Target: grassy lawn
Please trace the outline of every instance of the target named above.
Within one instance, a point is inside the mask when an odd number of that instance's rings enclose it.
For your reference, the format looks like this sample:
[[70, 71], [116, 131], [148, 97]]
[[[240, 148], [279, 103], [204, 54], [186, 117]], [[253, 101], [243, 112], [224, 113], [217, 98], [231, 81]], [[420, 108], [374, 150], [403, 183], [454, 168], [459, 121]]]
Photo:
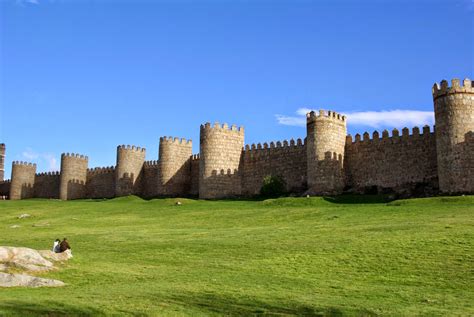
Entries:
[[[28, 247], [38, 249], [49, 249], [54, 239], [68, 237], [75, 257], [58, 270], [40, 276], [63, 280], [68, 286], [61, 288], [15, 289], [0, 289], [0, 316], [87, 316], [120, 315], [151, 316], [261, 316], [283, 316], [292, 315], [315, 316], [413, 316], [468, 316], [474, 314], [474, 196], [406, 200], [386, 203], [375, 197], [307, 198], [288, 198], [260, 201], [206, 201], [179, 199], [183, 204], [177, 207], [174, 199], [142, 200], [133, 196], [105, 201], [84, 200], [68, 202], [41, 200], [11, 201], [0, 202], [0, 245]], [[21, 213], [30, 213], [33, 218], [17, 219]], [[9, 228], [16, 223], [20, 228]], [[32, 226], [46, 223], [50, 226]]]

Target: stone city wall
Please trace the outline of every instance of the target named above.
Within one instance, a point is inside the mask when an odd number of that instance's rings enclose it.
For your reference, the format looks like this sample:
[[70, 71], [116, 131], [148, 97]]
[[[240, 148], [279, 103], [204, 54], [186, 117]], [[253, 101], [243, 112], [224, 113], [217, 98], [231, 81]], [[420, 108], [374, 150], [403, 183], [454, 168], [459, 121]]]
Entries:
[[94, 199], [99, 198], [111, 198], [115, 197], [115, 173], [116, 171], [114, 165], [109, 167], [100, 167], [87, 170], [86, 193], [86, 197]]
[[116, 176], [115, 187], [116, 185], [115, 195], [118, 197], [133, 194], [140, 194], [142, 190], [141, 185], [141, 173], [145, 161], [146, 149], [139, 147], [127, 145], [128, 146], [122, 145], [117, 147], [117, 155]]
[[158, 197], [162, 191], [160, 180], [160, 176], [161, 174], [159, 161], [146, 161], [143, 166], [142, 189], [142, 196], [145, 198], [149, 198]]
[[0, 196], [9, 196], [10, 192], [11, 181], [9, 180], [5, 180], [1, 182], [0, 183]]
[[109, 198], [133, 194], [148, 198], [164, 196], [198, 196], [203, 199], [249, 196], [259, 194], [265, 176], [280, 176], [285, 180], [288, 192], [297, 194], [330, 195], [346, 192], [367, 193], [385, 193], [394, 192], [405, 197], [434, 195], [439, 192], [447, 194], [474, 193], [474, 83], [468, 79], [463, 80], [453, 79], [450, 87], [446, 80], [434, 85], [432, 90], [434, 103], [436, 131], [431, 131], [427, 125], [420, 134], [420, 128], [413, 128], [412, 133], [405, 127], [401, 133], [395, 129], [390, 137], [389, 131], [373, 132], [372, 137], [366, 132], [362, 136], [346, 136], [346, 117], [332, 111], [311, 112], [307, 114], [306, 142], [292, 140], [244, 146], [244, 129], [233, 126], [206, 123], [200, 127], [200, 153], [192, 155], [192, 144], [190, 140], [164, 137], [160, 139], [159, 160], [145, 162], [145, 148], [124, 145], [117, 147], [117, 165], [112, 167], [88, 169], [88, 157], [73, 154], [62, 154], [61, 159], [61, 172], [36, 174], [36, 165], [20, 162], [13, 162], [11, 182], [1, 180], [6, 146], [0, 143], [0, 195], [9, 195], [12, 200], [35, 197], [68, 199], [91, 198]]
[[34, 191], [34, 197], [39, 198], [59, 199], [60, 177], [60, 172], [48, 172], [46, 173], [40, 173], [36, 174], [35, 180]]
[[1, 143], [0, 146], [0, 182], [4, 180], [4, 170], [5, 158], [5, 154], [6, 148], [4, 143]]
[[286, 184], [286, 188], [288, 192], [297, 193], [302, 193], [306, 188], [306, 170], [307, 166], [306, 161], [306, 147], [300, 138], [296, 142], [293, 140], [288, 141], [259, 144], [246, 145], [242, 155], [242, 163], [240, 168], [242, 177], [242, 196], [251, 196], [259, 194], [262, 186], [263, 178], [270, 175], [282, 177]]
[[464, 142], [459, 142], [454, 150], [454, 156], [456, 160], [456, 164], [459, 168], [460, 172], [456, 172], [459, 177], [456, 180], [455, 185], [455, 189], [454, 193], [462, 194], [466, 193], [467, 194], [474, 193], [474, 131], [471, 131], [465, 134]]
[[195, 154], [190, 157], [190, 178], [191, 176], [190, 185], [190, 190], [189, 194], [192, 196], [198, 196], [199, 194], [199, 172], [200, 160], [200, 156], [199, 154]]
[[[363, 140], [358, 133], [353, 141], [350, 134], [347, 138], [345, 152], [345, 163], [346, 187], [358, 193], [372, 193], [390, 191], [401, 193], [407, 192], [420, 195], [434, 193], [437, 189], [437, 167], [435, 134], [430, 132], [430, 128], [425, 126], [421, 135], [419, 128], [414, 127], [410, 136], [408, 128], [403, 128], [401, 137], [398, 130], [394, 129], [390, 138], [388, 130], [383, 131], [381, 139], [377, 131], [373, 132], [372, 139], [367, 132], [363, 134]], [[423, 190], [427, 193], [415, 193], [416, 190]]]
[[24, 162], [14, 161], [12, 164], [12, 181], [10, 187], [10, 191], [9, 196], [11, 200], [16, 200], [23, 199], [34, 198], [34, 188], [36, 169], [36, 164]]
[[[436, 138], [438, 153], [438, 168], [440, 189], [442, 193], [457, 194], [473, 192], [474, 188], [470, 185], [472, 177], [472, 171], [464, 168], [466, 155], [463, 151], [466, 134], [470, 132], [474, 131], [474, 82], [466, 78], [462, 83], [459, 79], [453, 79], [450, 87], [447, 81], [443, 80], [440, 85], [435, 84], [432, 91], [434, 104], [436, 125]], [[471, 156], [471, 161], [474, 160]]]
[[191, 179], [190, 171], [190, 158], [192, 154], [192, 141], [190, 140], [168, 137], [160, 138], [159, 152], [160, 174], [160, 187], [161, 189], [160, 196], [178, 196], [189, 195]]
[[319, 110], [318, 114], [313, 111], [307, 114], [307, 140], [306, 144], [307, 152], [307, 168], [308, 190], [309, 194], [317, 195], [338, 194], [343, 193], [344, 185], [343, 161], [345, 146], [345, 140], [347, 132], [346, 127], [346, 117], [332, 111]]
[[61, 156], [61, 161], [60, 184], [59, 195], [60, 199], [65, 200], [82, 199], [86, 197], [86, 187], [88, 163], [88, 157], [83, 155], [72, 153], [63, 153]]
[[199, 187], [199, 197], [208, 199], [241, 196], [241, 189], [239, 169], [242, 150], [244, 143], [244, 131], [243, 127], [238, 128], [234, 124], [229, 128], [227, 124], [220, 125], [218, 122], [211, 126], [209, 122], [201, 126], [200, 131], [200, 164]]

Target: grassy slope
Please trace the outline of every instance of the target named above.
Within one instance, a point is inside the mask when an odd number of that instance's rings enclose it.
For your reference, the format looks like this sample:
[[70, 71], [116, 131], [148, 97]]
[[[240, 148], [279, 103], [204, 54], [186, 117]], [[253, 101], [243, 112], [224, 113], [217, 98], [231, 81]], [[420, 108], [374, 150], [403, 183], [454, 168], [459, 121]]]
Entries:
[[[89, 201], [68, 202], [37, 200], [0, 203], [0, 245], [22, 246], [40, 249], [49, 248], [54, 238], [69, 237], [75, 258], [58, 270], [43, 276], [63, 280], [69, 286], [53, 289], [0, 289], [0, 315], [40, 315], [49, 312], [49, 316], [102, 315], [187, 315], [198, 316], [221, 315], [346, 315], [474, 315], [474, 271], [474, 196], [464, 197], [421, 199], [386, 203], [345, 197], [336, 201], [319, 198], [289, 198], [263, 201], [200, 201], [181, 199], [183, 206], [175, 206], [173, 199], [146, 201], [131, 197], [99, 202]], [[28, 212], [33, 218], [20, 220], [15, 217]], [[50, 222], [50, 227], [32, 227], [41, 222]], [[13, 224], [22, 225], [17, 229], [10, 229]]]

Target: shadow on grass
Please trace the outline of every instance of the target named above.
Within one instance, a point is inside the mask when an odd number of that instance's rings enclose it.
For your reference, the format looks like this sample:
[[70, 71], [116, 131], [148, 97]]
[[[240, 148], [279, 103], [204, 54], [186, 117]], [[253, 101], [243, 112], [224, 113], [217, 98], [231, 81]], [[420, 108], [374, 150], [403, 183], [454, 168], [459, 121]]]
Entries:
[[314, 307], [303, 305], [296, 303], [282, 303], [277, 305], [264, 302], [249, 298], [237, 298], [227, 297], [223, 295], [212, 294], [188, 293], [171, 296], [167, 299], [170, 301], [181, 306], [199, 310], [203, 313], [211, 313], [226, 316], [302, 316], [315, 317], [356, 315], [357, 316], [375, 316], [377, 315], [369, 311], [341, 311], [340, 309], [331, 307], [323, 308]]
[[56, 302], [46, 302], [43, 304], [32, 303], [19, 301], [8, 301], [4, 302], [0, 302], [0, 316], [36, 316], [59, 317], [67, 316], [78, 317], [107, 316], [101, 311], [91, 307], [78, 307]]
[[325, 201], [338, 204], [381, 204], [386, 203], [392, 201], [385, 195], [339, 195], [341, 196], [337, 196], [329, 197], [331, 196], [322, 197]]

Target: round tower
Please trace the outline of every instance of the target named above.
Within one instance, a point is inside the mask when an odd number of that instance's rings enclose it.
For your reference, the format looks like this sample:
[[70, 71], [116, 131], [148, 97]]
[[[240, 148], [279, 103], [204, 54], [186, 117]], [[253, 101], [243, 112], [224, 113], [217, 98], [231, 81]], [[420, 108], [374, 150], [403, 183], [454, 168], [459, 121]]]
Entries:
[[60, 185], [59, 195], [61, 200], [66, 200], [81, 199], [86, 197], [86, 183], [88, 164], [88, 158], [87, 156], [71, 153], [63, 153], [61, 156]]
[[11, 185], [10, 190], [10, 200], [16, 200], [25, 199], [34, 197], [34, 188], [36, 169], [36, 164], [14, 161], [12, 164]]
[[5, 153], [6, 149], [5, 144], [1, 143], [0, 146], [0, 181], [1, 183], [4, 179], [4, 171], [5, 157]]
[[159, 147], [159, 162], [160, 166], [159, 173], [159, 188], [160, 195], [169, 196], [177, 196], [189, 194], [190, 186], [190, 159], [192, 155], [192, 141], [183, 139], [168, 137], [161, 137]]
[[469, 135], [474, 129], [474, 82], [469, 79], [465, 79], [462, 86], [459, 79], [453, 79], [450, 88], [446, 80], [441, 81], [440, 85], [434, 83], [433, 90], [433, 96], [435, 115], [435, 129], [437, 153], [439, 188], [442, 193], [470, 193], [474, 192], [474, 175], [473, 158], [468, 154], [467, 149], [469, 145], [472, 146]]
[[342, 193], [344, 186], [343, 161], [346, 138], [347, 133], [345, 116], [329, 111], [320, 110], [318, 115], [313, 111], [307, 114], [307, 172], [308, 194], [317, 195], [330, 195]]
[[116, 172], [115, 193], [117, 197], [140, 193], [139, 181], [145, 160], [146, 153], [146, 149], [134, 146], [126, 145], [128, 146], [122, 145], [117, 147], [117, 161]]
[[200, 155], [199, 178], [199, 198], [208, 199], [238, 196], [241, 192], [241, 184], [239, 170], [240, 161], [242, 150], [244, 143], [244, 131], [243, 127], [237, 128], [234, 124], [229, 130], [228, 124], [221, 125], [216, 122], [212, 128], [209, 122], [200, 126]]

